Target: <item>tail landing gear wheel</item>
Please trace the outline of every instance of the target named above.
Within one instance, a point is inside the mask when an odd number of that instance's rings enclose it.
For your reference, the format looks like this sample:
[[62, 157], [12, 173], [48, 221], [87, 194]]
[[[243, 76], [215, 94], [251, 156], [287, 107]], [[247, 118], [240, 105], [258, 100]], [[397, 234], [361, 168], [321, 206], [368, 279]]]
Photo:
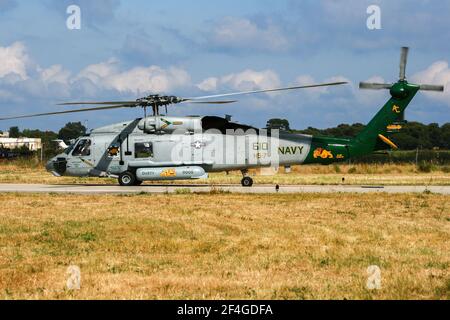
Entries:
[[132, 172], [127, 171], [121, 174], [120, 173], [118, 180], [120, 185], [123, 186], [131, 186], [135, 185], [136, 181], [136, 177], [135, 176]]
[[253, 179], [249, 177], [244, 177], [241, 182], [242, 186], [245, 187], [252, 187], [253, 183]]

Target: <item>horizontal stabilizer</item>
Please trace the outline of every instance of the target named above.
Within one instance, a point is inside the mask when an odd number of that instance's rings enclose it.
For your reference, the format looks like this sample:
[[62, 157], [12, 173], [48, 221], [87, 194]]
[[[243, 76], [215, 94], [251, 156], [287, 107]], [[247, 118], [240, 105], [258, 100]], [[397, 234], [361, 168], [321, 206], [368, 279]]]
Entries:
[[386, 137], [380, 134], [378, 136], [380, 139], [382, 141], [394, 149], [398, 149], [398, 146], [389, 139]]

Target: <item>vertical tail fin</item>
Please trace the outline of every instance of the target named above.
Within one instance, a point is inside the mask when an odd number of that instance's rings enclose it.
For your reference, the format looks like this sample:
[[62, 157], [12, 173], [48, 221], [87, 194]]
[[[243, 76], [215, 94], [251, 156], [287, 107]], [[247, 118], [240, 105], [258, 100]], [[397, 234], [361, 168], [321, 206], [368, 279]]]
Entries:
[[376, 146], [379, 141], [379, 135], [385, 136], [387, 134], [389, 126], [395, 123], [403, 121], [404, 114], [406, 109], [419, 90], [419, 86], [405, 82], [400, 82], [393, 85], [391, 89], [391, 98], [383, 107], [358, 136], [354, 139], [353, 143], [360, 147], [364, 146], [360, 152], [366, 152], [369, 147], [372, 151], [376, 150]]
[[400, 79], [396, 84], [374, 83], [360, 83], [360, 89], [390, 89], [391, 98], [358, 136], [352, 141], [351, 156], [356, 156], [369, 153], [377, 149], [377, 146], [381, 141], [395, 147], [395, 145], [390, 141], [385, 136], [389, 130], [388, 127], [397, 122], [403, 122], [405, 111], [408, 106], [419, 90], [434, 91], [444, 91], [444, 87], [435, 85], [421, 85], [411, 84], [406, 81], [406, 67], [409, 49], [405, 47], [402, 50], [400, 62]]

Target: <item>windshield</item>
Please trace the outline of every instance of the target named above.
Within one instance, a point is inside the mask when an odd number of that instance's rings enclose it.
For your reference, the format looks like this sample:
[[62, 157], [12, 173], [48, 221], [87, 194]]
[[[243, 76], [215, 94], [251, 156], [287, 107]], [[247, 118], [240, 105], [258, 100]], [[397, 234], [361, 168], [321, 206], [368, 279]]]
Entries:
[[83, 139], [79, 141], [72, 153], [73, 156], [90, 156], [91, 140], [89, 139]]
[[64, 153], [68, 155], [69, 155], [72, 150], [73, 150], [75, 146], [78, 142], [79, 141], [78, 139], [70, 145], [69, 146], [69, 147], [64, 150]]

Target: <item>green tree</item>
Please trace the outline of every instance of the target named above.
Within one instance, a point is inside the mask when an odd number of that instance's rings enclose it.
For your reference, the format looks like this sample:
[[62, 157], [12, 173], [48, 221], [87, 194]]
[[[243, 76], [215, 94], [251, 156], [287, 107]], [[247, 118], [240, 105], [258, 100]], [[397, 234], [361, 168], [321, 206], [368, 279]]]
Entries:
[[275, 119], [270, 119], [267, 123], [266, 128], [269, 129], [278, 129], [284, 131], [289, 131], [290, 129], [290, 125], [288, 120], [284, 119], [273, 118]]
[[35, 129], [37, 130], [24, 129], [22, 133], [23, 136], [31, 138], [37, 138], [41, 139], [42, 144], [45, 157], [48, 158], [53, 156], [57, 154], [59, 150], [58, 147], [57, 143], [54, 142], [54, 140], [58, 139], [58, 134], [52, 131], [42, 131]]
[[[428, 125], [416, 122], [407, 122], [399, 132], [390, 134], [390, 138], [403, 150], [413, 150], [417, 148], [426, 149], [430, 150], [437, 147], [441, 149], [450, 149], [450, 123], [446, 123], [440, 127], [435, 122]], [[351, 125], [343, 124], [333, 128], [321, 129], [310, 127], [304, 130], [294, 130], [294, 132], [318, 136], [331, 136], [352, 138], [358, 135], [365, 126], [362, 124], [359, 123]]]
[[441, 130], [438, 123], [432, 123], [427, 126], [427, 130], [429, 143], [432, 149], [433, 148], [440, 147], [441, 134]]
[[419, 145], [419, 140], [415, 137], [410, 134], [409, 133], [400, 131], [400, 132], [393, 135], [392, 139], [398, 147], [402, 150], [411, 150], [415, 149], [420, 146]]
[[345, 124], [341, 124], [337, 127], [323, 130], [323, 134], [326, 135], [351, 138], [355, 137], [361, 132], [364, 127], [364, 125], [358, 123], [356, 124], [351, 125]]
[[86, 127], [81, 124], [81, 122], [72, 122], [68, 123], [60, 130], [58, 134], [58, 138], [67, 142], [71, 140], [85, 135], [87, 130]]
[[20, 127], [14, 126], [9, 129], [9, 137], [12, 138], [19, 138], [21, 135], [19, 128]]
[[441, 142], [439, 147], [445, 149], [450, 150], [450, 123], [445, 123], [441, 128]]

